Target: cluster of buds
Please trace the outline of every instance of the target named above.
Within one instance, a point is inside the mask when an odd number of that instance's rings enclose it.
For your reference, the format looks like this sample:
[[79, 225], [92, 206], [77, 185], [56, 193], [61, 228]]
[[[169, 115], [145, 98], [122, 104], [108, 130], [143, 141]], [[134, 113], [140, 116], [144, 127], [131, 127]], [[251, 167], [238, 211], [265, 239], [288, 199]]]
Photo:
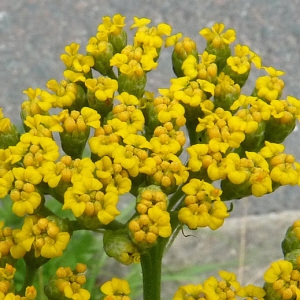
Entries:
[[86, 265], [81, 263], [77, 263], [74, 271], [69, 267], [61, 267], [56, 270], [56, 274], [51, 277], [48, 283], [45, 287], [45, 293], [48, 299], [79, 299], [86, 300], [90, 299], [90, 293], [85, 289], [81, 287], [86, 281], [86, 277], [84, 273], [86, 270]]
[[284, 240], [282, 242], [282, 248], [284, 259], [273, 262], [267, 271], [265, 272], [264, 277], [265, 283], [264, 288], [266, 292], [266, 297], [264, 298], [268, 300], [275, 299], [273, 300], [286, 299], [296, 299], [300, 297], [300, 220], [296, 220], [288, 229], [285, 236]]
[[15, 287], [14, 278], [16, 270], [12, 265], [8, 264], [7, 263], [4, 267], [0, 267], [0, 299], [19, 300], [32, 300], [36, 299], [37, 295], [37, 292], [34, 286], [27, 286], [24, 292], [24, 296], [22, 296], [18, 295], [15, 291]]
[[[21, 116], [25, 132], [21, 134], [0, 109], [0, 197], [12, 202], [12, 212], [23, 220], [23, 227], [11, 229], [1, 222], [0, 241], [1, 268], [23, 258], [28, 266], [36, 269], [52, 258], [62, 256], [75, 230], [90, 230], [103, 233], [104, 249], [107, 255], [126, 265], [142, 260], [146, 253], [157, 246], [160, 250], [185, 226], [193, 230], [203, 226], [216, 231], [230, 214], [224, 201], [239, 199], [251, 195], [259, 197], [272, 192], [284, 185], [300, 185], [300, 165], [293, 155], [284, 153], [283, 141], [293, 131], [300, 116], [300, 101], [291, 95], [282, 100], [284, 81], [280, 78], [285, 72], [263, 65], [261, 58], [246, 45], [238, 44], [233, 47], [236, 36], [234, 29], [225, 30], [224, 24], [216, 24], [199, 32], [207, 41], [206, 49], [200, 53], [194, 40], [179, 33], [172, 35], [172, 26], [163, 23], [150, 27], [151, 19], [135, 17], [130, 29], [134, 31], [132, 44], [128, 43], [124, 16], [118, 14], [113, 17], [104, 17], [95, 35], [91, 37], [85, 49], [85, 54], [79, 53], [80, 45], [74, 42], [67, 46], [61, 59], [65, 66], [63, 81], [49, 80], [45, 90], [30, 88], [24, 92], [27, 96], [21, 107]], [[173, 299], [199, 299], [192, 295], [201, 295], [202, 299], [229, 299], [235, 296], [262, 299], [266, 291], [251, 286], [241, 287], [231, 273], [221, 273], [221, 281], [211, 278], [202, 285], [181, 287]], [[82, 286], [85, 281], [81, 264], [74, 272], [67, 268], [60, 268], [47, 285], [46, 293], [50, 299], [89, 299], [90, 295]], [[175, 46], [171, 57], [176, 78], [171, 79], [169, 88], [159, 88], [157, 94], [146, 90], [148, 73], [157, 68], [162, 47]], [[129, 287], [121, 280], [115, 278], [101, 288], [107, 299], [128, 299]], [[250, 95], [244, 94], [242, 89], [254, 65], [266, 74], [258, 77]], [[125, 194], [128, 203], [134, 201], [134, 209], [124, 222], [123, 216]], [[57, 201], [69, 217], [51, 211], [48, 204]], [[298, 280], [296, 270], [291, 277], [293, 282]], [[291, 287], [292, 295], [291, 300], [299, 291]], [[293, 242], [285, 242], [288, 249]], [[272, 283], [270, 278], [266, 275], [266, 282]], [[286, 292], [280, 287], [281, 295]], [[4, 294], [10, 291], [9, 285]]]

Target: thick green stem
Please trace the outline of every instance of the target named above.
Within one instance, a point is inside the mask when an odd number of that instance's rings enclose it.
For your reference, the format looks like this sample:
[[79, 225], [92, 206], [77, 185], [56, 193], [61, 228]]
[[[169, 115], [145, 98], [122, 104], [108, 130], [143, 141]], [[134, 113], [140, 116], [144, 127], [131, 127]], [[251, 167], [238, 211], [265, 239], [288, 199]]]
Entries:
[[143, 300], [161, 300], [161, 273], [162, 261], [165, 243], [165, 241], [159, 240], [156, 246], [153, 247], [141, 255], [141, 262], [143, 278], [143, 294], [144, 292]]
[[26, 267], [25, 276], [24, 280], [23, 285], [19, 293], [17, 294], [23, 295], [21, 296], [25, 295], [26, 288], [33, 285], [33, 281], [36, 273], [38, 269], [38, 268], [34, 267], [36, 266], [31, 266], [30, 264], [26, 262]]
[[162, 261], [165, 250], [168, 250], [172, 243], [175, 239], [179, 232], [181, 227], [178, 220], [177, 212], [171, 212], [171, 217], [172, 235], [168, 238], [159, 238], [156, 245], [148, 250], [141, 254], [141, 262], [143, 278], [143, 289], [144, 295], [143, 300], [161, 300], [161, 281]]

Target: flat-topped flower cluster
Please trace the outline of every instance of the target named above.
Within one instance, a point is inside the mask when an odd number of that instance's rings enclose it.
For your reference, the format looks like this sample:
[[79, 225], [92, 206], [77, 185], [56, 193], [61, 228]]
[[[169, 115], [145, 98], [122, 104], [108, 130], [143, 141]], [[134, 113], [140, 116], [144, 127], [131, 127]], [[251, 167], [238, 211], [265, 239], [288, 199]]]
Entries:
[[[147, 270], [147, 255], [157, 247], [162, 254], [167, 242], [173, 240], [183, 226], [193, 229], [208, 227], [215, 230], [222, 226], [230, 212], [225, 203], [229, 200], [239, 199], [251, 195], [259, 197], [272, 192], [282, 185], [300, 185], [300, 165], [293, 155], [284, 153], [283, 141], [293, 131], [300, 116], [300, 101], [291, 95], [282, 100], [284, 81], [280, 78], [285, 72], [263, 65], [261, 58], [246, 45], [231, 46], [237, 37], [233, 29], [225, 30], [224, 24], [216, 24], [199, 32], [208, 42], [204, 52], [198, 52], [195, 41], [178, 33], [172, 35], [172, 26], [163, 23], [150, 27], [151, 19], [135, 17], [130, 29], [135, 30], [132, 44], [128, 44], [124, 16], [119, 14], [112, 17], [104, 17], [95, 36], [91, 37], [82, 55], [78, 43], [67, 45], [61, 59], [65, 66], [64, 79], [59, 82], [53, 78], [46, 83], [47, 89], [30, 88], [24, 92], [28, 98], [21, 105], [21, 117], [25, 132], [20, 132], [0, 110], [0, 198], [11, 201], [13, 213], [24, 220], [22, 228], [5, 227], [1, 221], [0, 242], [1, 276], [0, 299], [34, 299], [38, 297], [34, 287], [25, 285], [20, 293], [13, 290], [14, 263], [23, 258], [28, 267], [36, 269], [53, 258], [62, 256], [75, 230], [88, 230], [103, 233], [105, 253], [126, 265], [141, 261], [144, 275], [155, 270]], [[300, 292], [299, 264], [286, 261], [274, 262], [265, 275], [266, 288], [239, 285], [233, 273], [220, 271], [221, 280], [211, 277], [202, 284], [179, 287], [173, 299], [262, 299], [276, 295], [282, 299], [298, 299]], [[90, 293], [82, 287], [86, 280], [84, 273], [87, 267], [79, 263], [73, 271], [68, 267], [58, 269], [46, 286], [45, 293], [49, 299], [90, 299]], [[173, 46], [172, 67], [177, 78], [171, 78], [169, 88], [159, 88], [158, 93], [146, 91], [148, 73], [158, 67], [161, 49]], [[130, 288], [125, 280], [114, 278], [101, 287], [105, 299], [129, 299]], [[135, 208], [126, 222], [118, 221], [122, 211], [120, 203], [122, 194], [135, 201]], [[257, 78], [251, 94], [246, 96], [242, 90], [254, 65], [263, 74]], [[59, 201], [62, 210], [70, 210], [70, 217], [66, 218], [52, 212], [48, 204], [53, 201]]]

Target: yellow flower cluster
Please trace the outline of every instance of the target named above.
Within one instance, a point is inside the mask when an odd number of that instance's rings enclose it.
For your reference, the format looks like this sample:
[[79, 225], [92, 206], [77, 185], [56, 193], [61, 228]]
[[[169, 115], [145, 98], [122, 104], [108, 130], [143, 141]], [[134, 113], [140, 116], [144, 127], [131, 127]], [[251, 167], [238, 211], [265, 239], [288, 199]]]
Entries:
[[139, 216], [131, 220], [128, 225], [133, 241], [140, 249], [144, 249], [153, 246], [156, 242], [159, 237], [167, 238], [171, 235], [172, 231], [170, 220], [170, 215], [168, 211], [167, 212], [168, 200], [167, 195], [156, 185], [151, 185], [145, 188], [141, 188], [138, 195], [136, 209]]
[[69, 267], [61, 267], [57, 269], [55, 275], [51, 277], [49, 283], [45, 287], [45, 293], [49, 299], [58, 298], [65, 299], [71, 299], [90, 300], [90, 293], [85, 289], [81, 287], [86, 281], [85, 270], [86, 272], [86, 265], [81, 263], [77, 263], [74, 271]]
[[3, 300], [32, 300], [37, 299], [37, 292], [34, 286], [27, 286], [25, 292], [24, 296], [21, 296], [14, 293], [12, 291], [14, 288], [14, 281], [13, 281], [16, 270], [12, 265], [6, 263], [5, 267], [0, 267], [0, 299]]
[[61, 256], [63, 251], [67, 246], [69, 242], [70, 238], [70, 234], [59, 225], [57, 220], [53, 217], [42, 218], [35, 215], [31, 215], [26, 217], [22, 229], [17, 229], [13, 231], [13, 235], [15, 243], [16, 244], [11, 246], [10, 251], [12, 257], [18, 259], [23, 257], [32, 250], [36, 258], [41, 256], [45, 258], [52, 258]]
[[300, 273], [298, 269], [293, 268], [293, 264], [289, 261], [285, 260], [280, 260], [272, 263], [269, 269], [265, 272], [264, 277], [266, 284], [266, 290], [270, 289], [275, 291], [275, 295], [281, 296], [281, 299], [296, 299], [300, 297], [300, 287], [299, 289], [300, 281]]
[[103, 299], [104, 300], [130, 300], [129, 293], [130, 295], [130, 288], [128, 282], [125, 280], [117, 278], [112, 278], [112, 280], [105, 282], [101, 287], [101, 292], [105, 295]]
[[204, 227], [208, 226], [214, 230], [223, 225], [224, 219], [228, 217], [227, 208], [225, 204], [221, 201], [220, 196], [222, 192], [205, 181], [193, 178], [189, 182], [189, 183], [183, 186], [182, 189], [186, 196], [184, 200], [184, 207], [181, 208], [178, 213], [178, 218], [182, 223], [187, 225], [191, 229], [195, 229], [198, 227]]
[[133, 45], [128, 45], [122, 49], [121, 53], [115, 54], [110, 62], [111, 66], [117, 67], [121, 73], [126, 75], [129, 77], [140, 77], [144, 76], [144, 73], [152, 70], [156, 68], [158, 64], [156, 61], [159, 55], [160, 50], [164, 43], [162, 36], [166, 35], [169, 36], [171, 32], [171, 27], [163, 22], [156, 27], [152, 27], [150, 28], [146, 26], [152, 20], [145, 18], [140, 19], [136, 17], [134, 19], [134, 24], [130, 28], [137, 28], [136, 35], [135, 33]]
[[[20, 109], [25, 132], [21, 134], [0, 109], [0, 198], [11, 198], [13, 214], [24, 219], [23, 228], [13, 229], [0, 222], [0, 259], [8, 262], [23, 258], [39, 268], [46, 260], [63, 255], [74, 230], [89, 230], [104, 233], [104, 251], [125, 265], [141, 260], [146, 273], [145, 253], [156, 247], [161, 251], [171, 237], [176, 235], [184, 225], [192, 229], [208, 227], [214, 230], [222, 226], [229, 213], [224, 201], [242, 198], [249, 195], [260, 196], [270, 193], [282, 185], [300, 185], [300, 165], [292, 155], [284, 153], [283, 141], [293, 131], [300, 116], [300, 101], [291, 95], [281, 100], [284, 83], [280, 77], [284, 72], [262, 65], [262, 59], [246, 45], [231, 46], [236, 37], [234, 29], [225, 30], [224, 24], [216, 24], [199, 32], [208, 41], [205, 50], [199, 54], [195, 41], [179, 33], [171, 36], [172, 27], [164, 23], [149, 27], [151, 19], [135, 17], [130, 29], [134, 29], [132, 45], [128, 43], [124, 16], [118, 14], [112, 17], [104, 17], [95, 35], [91, 37], [86, 47], [86, 54], [79, 53], [80, 45], [74, 42], [65, 47], [65, 53], [60, 57], [65, 66], [64, 78], [59, 82], [54, 79], [48, 81], [45, 90], [30, 88], [24, 92], [27, 96]], [[252, 286], [240, 287], [233, 273], [220, 272], [221, 280], [210, 278], [202, 285], [181, 287], [173, 299], [232, 299], [237, 296], [247, 299], [263, 299], [264, 291]], [[85, 280], [83, 266], [74, 272], [67, 268], [59, 269], [51, 282], [64, 298], [89, 300], [90, 294], [81, 287]], [[147, 74], [158, 66], [159, 56], [163, 46], [175, 45], [172, 55], [173, 70], [177, 77], [170, 80], [170, 87], [158, 89], [158, 94], [146, 91]], [[100, 288], [107, 299], [129, 299], [129, 288], [126, 282], [114, 278]], [[258, 77], [251, 95], [244, 94], [242, 88], [248, 78], [252, 65], [268, 74]], [[60, 208], [67, 211], [68, 218], [63, 218], [58, 211], [56, 216], [49, 208], [56, 199]], [[122, 210], [131, 200], [135, 201], [135, 209], [128, 218]], [[213, 181], [220, 181], [220, 189], [214, 186]], [[297, 280], [296, 272], [292, 280]], [[50, 285], [47, 292], [52, 293]]]
[[240, 284], [236, 279], [236, 275], [233, 273], [225, 271], [219, 271], [219, 275], [222, 279], [218, 279], [212, 276], [205, 280], [203, 284], [190, 284], [183, 286], [179, 287], [172, 300], [182, 300], [186, 299], [205, 300], [234, 299], [257, 300], [263, 300], [266, 293], [263, 288], [256, 286], [252, 285], [242, 286]]

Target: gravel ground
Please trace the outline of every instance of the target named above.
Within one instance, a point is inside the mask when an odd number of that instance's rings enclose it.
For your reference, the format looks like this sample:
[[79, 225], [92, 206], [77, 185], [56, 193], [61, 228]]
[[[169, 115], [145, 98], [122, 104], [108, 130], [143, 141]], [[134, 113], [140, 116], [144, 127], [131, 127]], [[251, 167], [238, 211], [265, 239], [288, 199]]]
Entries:
[[[119, 13], [127, 16], [127, 23], [130, 24], [133, 16], [152, 18], [153, 25], [163, 21], [171, 24], [175, 32], [180, 31], [196, 40], [199, 49], [203, 49], [206, 42], [197, 34], [201, 28], [211, 26], [216, 22], [222, 22], [236, 29], [238, 42], [248, 45], [263, 58], [264, 65], [271, 65], [286, 72], [283, 78], [287, 84], [283, 96], [292, 95], [300, 98], [300, 53], [299, 49], [300, 35], [299, 0], [293, 0], [213, 0], [209, 1], [199, 0], [182, 1], [178, 0], [125, 1], [115, 0], [21, 0], [0, 0], [0, 106], [4, 107], [4, 113], [17, 123], [18, 121], [20, 103], [26, 98], [21, 92], [29, 87], [38, 87], [45, 88], [45, 84], [50, 78], [62, 79], [63, 64], [59, 61], [59, 55], [64, 52], [64, 46], [74, 41], [85, 44], [94, 33], [103, 16]], [[269, 245], [272, 237], [272, 243], [279, 244], [282, 238], [276, 234], [278, 228], [285, 231], [286, 226], [285, 221], [291, 219], [300, 212], [299, 187], [285, 187], [277, 190], [274, 194], [259, 198], [251, 197], [247, 200], [237, 202], [232, 215], [236, 217], [235, 226], [239, 228], [241, 220], [247, 220], [249, 231], [260, 236], [249, 235], [250, 243], [255, 240], [264, 241]], [[161, 64], [157, 71], [149, 78], [148, 88], [153, 90], [159, 87], [167, 87], [172, 73], [169, 58], [170, 53], [166, 51], [161, 54]], [[299, 138], [300, 133], [297, 129], [286, 141], [286, 152], [294, 154], [300, 160]], [[272, 249], [261, 242], [254, 247], [263, 251], [265, 257], [272, 257]], [[223, 250], [219, 249], [220, 253], [212, 253], [211, 257], [223, 256]], [[231, 227], [223, 226], [228, 233], [233, 232]], [[230, 235], [228, 240], [224, 237], [225, 244], [235, 237]], [[174, 260], [182, 263], [181, 254]], [[246, 87], [250, 91], [254, 80], [250, 81], [250, 86]], [[215, 244], [208, 244], [208, 249], [213, 249]], [[268, 231], [263, 235], [264, 230], [257, 230], [257, 226]]]

